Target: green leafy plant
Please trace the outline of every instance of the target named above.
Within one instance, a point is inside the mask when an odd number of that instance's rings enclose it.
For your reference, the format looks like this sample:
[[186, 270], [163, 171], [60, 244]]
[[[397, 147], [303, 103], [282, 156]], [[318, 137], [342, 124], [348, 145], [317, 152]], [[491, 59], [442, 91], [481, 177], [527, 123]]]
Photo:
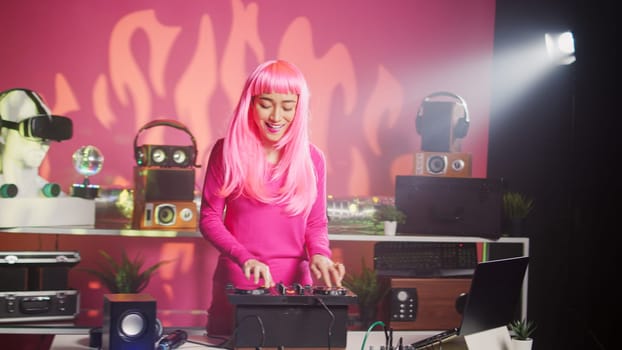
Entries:
[[99, 253], [104, 259], [104, 263], [99, 264], [100, 269], [94, 269], [82, 268], [80, 269], [98, 278], [107, 289], [112, 293], [139, 293], [147, 286], [153, 273], [160, 267], [165, 264], [171, 262], [171, 260], [161, 261], [141, 271], [144, 264], [144, 260], [142, 256], [138, 255], [131, 260], [123, 249], [121, 256], [121, 260], [117, 262], [106, 252], [100, 249]]
[[[343, 280], [343, 285], [355, 294], [357, 295], [360, 315], [363, 323], [368, 323], [375, 318], [378, 304], [387, 294], [389, 290], [389, 287], [381, 282], [378, 278], [376, 271], [366, 265], [364, 257], [361, 259], [362, 267], [360, 274], [346, 274]], [[367, 324], [362, 325], [367, 327]]]
[[530, 339], [532, 334], [536, 330], [536, 326], [533, 320], [521, 319], [523, 320], [515, 320], [509, 323], [508, 327], [512, 333], [512, 338], [520, 340], [526, 340]]
[[397, 208], [393, 205], [387, 204], [381, 204], [376, 206], [375, 205], [375, 210], [372, 218], [375, 224], [379, 224], [385, 221], [395, 221], [401, 224], [405, 223], [406, 219], [406, 214]]
[[507, 192], [503, 194], [503, 204], [504, 212], [507, 218], [512, 219], [521, 219], [527, 217], [533, 208], [534, 203], [532, 199], [520, 193], [516, 192]]

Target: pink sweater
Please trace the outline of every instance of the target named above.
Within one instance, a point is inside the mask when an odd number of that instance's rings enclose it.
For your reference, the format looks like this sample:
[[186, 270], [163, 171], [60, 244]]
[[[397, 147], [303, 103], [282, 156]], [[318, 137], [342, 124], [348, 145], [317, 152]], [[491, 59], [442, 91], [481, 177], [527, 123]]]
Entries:
[[[244, 277], [241, 266], [247, 259], [254, 258], [268, 264], [275, 282], [311, 284], [312, 280], [308, 265], [309, 257], [315, 254], [331, 256], [327, 228], [325, 168], [325, 157], [315, 145], [310, 148], [312, 160], [318, 176], [317, 187], [318, 196], [307, 219], [302, 215], [288, 216], [280, 206], [261, 203], [242, 196], [235, 198], [221, 198], [216, 194], [221, 187], [223, 175], [222, 155], [223, 149], [223, 139], [219, 139], [214, 146], [209, 159], [203, 190], [199, 225], [202, 235], [220, 251], [220, 256], [214, 279], [219, 285], [231, 283], [238, 288], [258, 288]], [[275, 187], [279, 184], [268, 184]]]

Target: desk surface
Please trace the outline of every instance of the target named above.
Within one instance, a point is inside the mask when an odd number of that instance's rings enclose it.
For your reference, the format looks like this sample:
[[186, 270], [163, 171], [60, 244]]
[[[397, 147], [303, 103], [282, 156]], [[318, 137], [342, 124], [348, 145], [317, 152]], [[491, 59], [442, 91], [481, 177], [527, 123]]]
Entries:
[[[103, 323], [102, 310], [87, 310], [83, 309], [75, 318], [66, 320], [46, 321], [15, 322], [11, 323], [8, 319], [0, 323], [0, 334], [57, 334], [88, 335], [91, 328], [100, 327]], [[157, 317], [166, 331], [168, 329], [173, 329], [172, 324], [176, 328], [180, 328], [191, 331], [194, 333], [204, 331], [205, 327], [200, 325], [205, 325], [206, 319], [206, 311], [203, 311], [195, 313], [167, 312], [167, 310], [158, 310]]]
[[[371, 331], [366, 338], [365, 336], [367, 332], [363, 331], [349, 331], [347, 335], [347, 346], [344, 350], [360, 350], [365, 340], [365, 349], [370, 349], [371, 346], [375, 350], [379, 350], [385, 343], [385, 337], [383, 331]], [[56, 335], [52, 344], [50, 350], [83, 350], [94, 349], [88, 347], [89, 341], [88, 335], [80, 335], [63, 334]], [[193, 349], [223, 349], [216, 346], [214, 340], [201, 335], [190, 335], [188, 340], [198, 342], [199, 344], [188, 342], [178, 349], [182, 350]], [[436, 333], [435, 331], [396, 331], [394, 334], [394, 345], [396, 345], [401, 336], [404, 344], [407, 345]]]

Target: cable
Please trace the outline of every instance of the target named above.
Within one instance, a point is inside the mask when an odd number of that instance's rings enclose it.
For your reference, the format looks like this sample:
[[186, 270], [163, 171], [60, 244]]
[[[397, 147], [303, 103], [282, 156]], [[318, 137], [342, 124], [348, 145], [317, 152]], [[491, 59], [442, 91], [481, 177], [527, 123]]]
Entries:
[[187, 342], [188, 335], [187, 332], [181, 329], [178, 329], [166, 335], [161, 338], [157, 345], [157, 350], [171, 350], [176, 349], [180, 347]]
[[217, 347], [217, 346], [201, 341], [189, 339], [188, 338], [187, 343], [192, 344], [204, 346], [208, 348], [210, 348]]
[[318, 297], [316, 299], [323, 307], [328, 313], [331, 317], [331, 321], [328, 328], [328, 340], [327, 344], [328, 350], [332, 349], [331, 348], [331, 341], [332, 333], [335, 322], [335, 316], [333, 312], [329, 309], [322, 299]]
[[205, 335], [207, 338], [218, 339], [216, 340], [221, 340], [225, 341], [229, 339], [225, 336], [217, 335], [211, 335], [206, 333]]
[[219, 344], [215, 346], [228, 349], [233, 349], [233, 347], [229, 348], [226, 345], [234, 340], [236, 335], [239, 330], [240, 325], [244, 323], [247, 319], [252, 318], [256, 320], [259, 325], [260, 329], [260, 334], [261, 336], [259, 345], [255, 347], [263, 347], [265, 340], [265, 330], [263, 322], [261, 318], [257, 315], [248, 315], [243, 317], [235, 328], [230, 338]]
[[377, 322], [372, 323], [367, 330], [364, 336], [364, 338], [361, 346], [361, 350], [364, 350], [365, 348], [365, 344], [369, 334], [374, 327], [378, 325], [385, 327], [385, 326], [384, 322], [380, 321], [375, 321]]

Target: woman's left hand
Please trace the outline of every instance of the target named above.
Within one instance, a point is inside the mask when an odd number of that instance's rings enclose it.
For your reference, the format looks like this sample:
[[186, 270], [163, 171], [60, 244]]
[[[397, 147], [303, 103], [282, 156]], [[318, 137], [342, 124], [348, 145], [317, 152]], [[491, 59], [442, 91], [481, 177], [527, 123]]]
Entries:
[[318, 280], [323, 280], [327, 287], [333, 287], [333, 282], [336, 287], [343, 287], [341, 282], [344, 276], [346, 271], [345, 266], [341, 263], [334, 263], [331, 259], [327, 257], [322, 255], [317, 254], [312, 256], [310, 264], [310, 268], [313, 273]]

